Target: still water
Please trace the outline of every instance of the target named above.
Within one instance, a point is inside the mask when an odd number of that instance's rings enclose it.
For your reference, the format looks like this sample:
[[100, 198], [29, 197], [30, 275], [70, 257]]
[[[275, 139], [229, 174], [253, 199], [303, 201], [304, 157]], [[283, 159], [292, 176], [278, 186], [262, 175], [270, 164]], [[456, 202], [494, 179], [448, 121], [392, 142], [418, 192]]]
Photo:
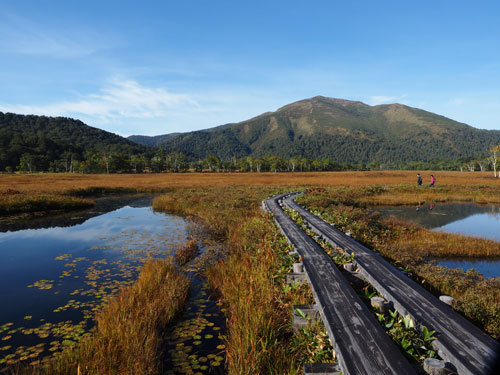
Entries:
[[410, 220], [430, 229], [451, 233], [461, 234], [469, 236], [475, 236], [500, 241], [500, 206], [490, 205], [464, 204], [453, 203], [451, 204], [427, 204], [415, 207], [410, 206], [376, 208], [376, 210], [386, 217], [392, 215], [405, 220]]
[[93, 324], [92, 315], [110, 296], [124, 286], [131, 284], [137, 276], [141, 265], [150, 257], [167, 257], [188, 237], [188, 226], [185, 220], [179, 217], [154, 212], [151, 206], [152, 198], [135, 198], [125, 203], [121, 200], [101, 202], [92, 210], [46, 219], [44, 229], [44, 219], [29, 220], [22, 224], [3, 223], [0, 240], [0, 367], [21, 360], [30, 362], [57, 351], [67, 345], [72, 345], [85, 335]]
[[[406, 206], [398, 207], [386, 207], [376, 208], [376, 211], [380, 213], [382, 217], [395, 216], [401, 219], [412, 221], [432, 230], [484, 238], [500, 242], [500, 206], [494, 205], [483, 205], [471, 204], [453, 203], [451, 204], [426, 204], [421, 206], [411, 207]], [[438, 263], [449, 268], [460, 268], [465, 271], [472, 268], [483, 274], [486, 277], [500, 277], [500, 260], [496, 259], [458, 258], [459, 259], [437, 260]]]

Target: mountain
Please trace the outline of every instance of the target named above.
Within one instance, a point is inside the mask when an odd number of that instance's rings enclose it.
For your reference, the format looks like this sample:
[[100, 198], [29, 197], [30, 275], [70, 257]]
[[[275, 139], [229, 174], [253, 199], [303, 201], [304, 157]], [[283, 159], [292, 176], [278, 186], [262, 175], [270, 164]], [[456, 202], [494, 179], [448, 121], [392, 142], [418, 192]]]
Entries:
[[133, 135], [132, 135], [126, 138], [129, 140], [138, 144], [144, 145], [147, 146], [152, 147], [160, 145], [164, 143], [168, 140], [173, 138], [183, 133], [172, 133], [163, 135], [155, 136]]
[[[347, 162], [351, 163], [377, 161], [385, 163], [392, 162], [425, 161], [440, 159], [458, 159], [486, 155], [489, 145], [500, 141], [500, 131], [481, 130], [433, 113], [400, 104], [370, 106], [361, 102], [319, 96], [286, 105], [274, 112], [269, 112], [243, 122], [225, 125], [210, 129], [148, 138], [148, 144], [162, 145], [168, 152], [181, 152], [192, 158], [203, 158], [212, 153], [224, 159], [249, 155], [255, 157], [274, 155], [286, 158], [298, 155], [314, 159], [328, 157], [340, 162]], [[135, 136], [137, 142], [147, 144]]]
[[[68, 169], [68, 160], [86, 160], [84, 171], [93, 172], [102, 171], [103, 158], [115, 164], [110, 170], [128, 171], [133, 167], [126, 166], [129, 155], [142, 154], [148, 157], [153, 156], [159, 144], [167, 153], [180, 152], [191, 159], [203, 159], [212, 154], [226, 160], [248, 156], [257, 157], [274, 155], [284, 158], [299, 156], [312, 159], [329, 158], [339, 163], [368, 163], [376, 161], [388, 165], [403, 164], [414, 161], [453, 160], [485, 156], [490, 144], [498, 144], [500, 140], [500, 131], [481, 130], [433, 113], [399, 104], [370, 106], [361, 102], [329, 98], [319, 96], [287, 105], [274, 112], [268, 112], [243, 122], [223, 125], [214, 128], [186, 133], [174, 133], [153, 137], [134, 135], [128, 139], [87, 125], [80, 121], [64, 117], [53, 117], [0, 113], [0, 171], [16, 169], [24, 155], [24, 166], [33, 164], [38, 171]], [[118, 153], [110, 159], [107, 153]], [[97, 152], [101, 152], [101, 158], [95, 158]]]
[[29, 115], [22, 115], [0, 112], [0, 172], [10, 166], [14, 171], [23, 153], [35, 156], [39, 170], [47, 170], [51, 162], [61, 158], [63, 154], [72, 153], [76, 159], [82, 160], [86, 152], [94, 152], [103, 151], [129, 153], [133, 154], [145, 152], [147, 147], [140, 145], [115, 134], [89, 126], [78, 120], [64, 117], [52, 117]]

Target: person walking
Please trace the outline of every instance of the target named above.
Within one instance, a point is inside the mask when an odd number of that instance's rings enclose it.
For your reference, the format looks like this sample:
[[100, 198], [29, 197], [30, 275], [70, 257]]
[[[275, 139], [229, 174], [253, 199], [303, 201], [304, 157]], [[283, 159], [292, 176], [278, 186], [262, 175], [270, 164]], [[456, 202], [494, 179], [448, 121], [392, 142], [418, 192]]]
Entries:
[[430, 185], [428, 186], [433, 187], [434, 187], [435, 181], [436, 183], [436, 179], [432, 174], [430, 180]]
[[419, 172], [417, 175], [417, 183], [420, 187], [422, 184], [422, 178]]

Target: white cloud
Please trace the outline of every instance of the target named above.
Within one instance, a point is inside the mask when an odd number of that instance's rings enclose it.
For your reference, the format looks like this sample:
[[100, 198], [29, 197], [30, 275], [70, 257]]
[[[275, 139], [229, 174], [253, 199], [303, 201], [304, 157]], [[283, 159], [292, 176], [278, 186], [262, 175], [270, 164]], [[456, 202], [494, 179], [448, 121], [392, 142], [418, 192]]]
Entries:
[[231, 122], [243, 121], [266, 111], [273, 111], [288, 102], [280, 99], [267, 92], [243, 89], [193, 90], [181, 92], [173, 92], [167, 88], [147, 86], [135, 80], [113, 79], [104, 84], [98, 91], [84, 95], [74, 94], [75, 99], [59, 101], [41, 105], [28, 105], [0, 102], [0, 111], [7, 112], [52, 116], [65, 116], [79, 119], [88, 124], [125, 136], [133, 134], [155, 135], [204, 129]]
[[368, 100], [368, 104], [372, 105], [376, 105], [393, 103], [404, 97], [392, 96], [370, 96]]
[[406, 99], [407, 95], [405, 94], [406, 95], [394, 96], [390, 96], [380, 95], [370, 96], [367, 101], [370, 105], [388, 104], [395, 103], [408, 104], [408, 100]]
[[183, 111], [198, 106], [197, 102], [189, 95], [185, 94], [172, 93], [162, 88], [146, 87], [132, 80], [112, 80], [97, 93], [85, 95], [80, 99], [69, 101], [65, 101], [39, 106], [22, 105], [0, 104], [0, 111], [51, 116], [66, 116], [89, 119], [102, 124], [125, 118], [145, 119], [163, 117], [172, 111]]

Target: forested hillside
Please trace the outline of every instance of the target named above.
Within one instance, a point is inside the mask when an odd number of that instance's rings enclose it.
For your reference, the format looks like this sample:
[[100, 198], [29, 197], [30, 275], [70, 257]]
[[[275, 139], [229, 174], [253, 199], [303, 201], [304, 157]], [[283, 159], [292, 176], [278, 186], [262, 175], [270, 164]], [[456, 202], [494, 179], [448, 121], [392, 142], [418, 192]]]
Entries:
[[126, 138], [129, 140], [138, 144], [140, 144], [151, 147], [158, 146], [170, 139], [173, 138], [182, 133], [172, 133], [163, 135], [155, 136], [133, 135], [132, 135]]
[[29, 170], [37, 170], [64, 169], [68, 171], [74, 166], [74, 162], [92, 159], [93, 153], [120, 153], [125, 155], [142, 153], [148, 149], [144, 146], [139, 145], [115, 134], [91, 127], [78, 120], [62, 117], [52, 117], [28, 115], [22, 115], [0, 112], [0, 170], [16, 170], [22, 161]]
[[180, 134], [170, 137], [160, 136], [154, 144], [161, 144], [167, 152], [180, 152], [191, 158], [204, 158], [213, 153], [226, 161], [234, 156], [239, 157], [246, 156], [259, 157], [272, 155], [287, 158], [298, 156], [314, 159], [330, 158], [339, 163], [369, 163], [374, 161], [386, 164], [390, 163], [427, 162], [434, 160], [454, 160], [480, 157], [486, 155], [490, 144], [497, 144], [500, 140], [500, 131], [481, 130], [433, 113], [399, 104], [372, 106], [359, 102], [321, 97], [314, 97], [285, 106], [274, 112], [264, 114], [244, 122], [226, 125], [211, 129]]

